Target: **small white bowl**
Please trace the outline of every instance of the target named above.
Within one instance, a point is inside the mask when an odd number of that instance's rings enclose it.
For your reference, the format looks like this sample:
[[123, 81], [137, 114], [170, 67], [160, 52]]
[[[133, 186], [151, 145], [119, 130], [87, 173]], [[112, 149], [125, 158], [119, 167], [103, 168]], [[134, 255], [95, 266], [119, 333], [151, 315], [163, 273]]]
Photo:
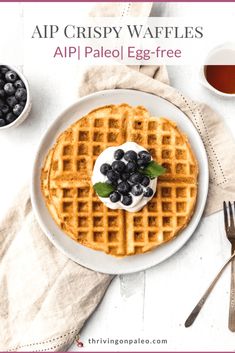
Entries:
[[26, 104], [23, 111], [22, 112], [13, 122], [7, 125], [0, 127], [0, 131], [1, 130], [7, 129], [19, 126], [29, 115], [32, 106], [31, 99], [29, 85], [27, 80], [25, 77], [16, 67], [0, 63], [0, 66], [4, 66], [8, 68], [9, 68], [9, 70], [15, 71], [19, 77], [23, 82], [26, 88], [27, 93], [27, 97]]
[[208, 65], [235, 65], [235, 43], [231, 43], [229, 42], [220, 45], [211, 50], [207, 55], [204, 64], [200, 69], [199, 76], [200, 83], [205, 87], [220, 96], [224, 97], [233, 98], [235, 97], [235, 93], [225, 93], [221, 91], [220, 91], [211, 85], [208, 81], [206, 77], [205, 71], [205, 67]]

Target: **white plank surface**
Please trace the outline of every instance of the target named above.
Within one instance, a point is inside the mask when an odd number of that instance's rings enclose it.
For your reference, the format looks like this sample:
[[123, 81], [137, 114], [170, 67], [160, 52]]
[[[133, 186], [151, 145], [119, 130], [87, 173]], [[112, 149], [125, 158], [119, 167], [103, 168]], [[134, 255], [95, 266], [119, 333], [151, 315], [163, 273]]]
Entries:
[[[229, 255], [230, 250], [224, 236], [222, 213], [203, 219], [192, 238], [181, 251], [165, 262], [149, 270], [135, 274], [117, 277], [113, 281], [102, 303], [81, 332], [81, 339], [84, 343], [84, 350], [97, 350], [101, 351], [116, 350], [147, 350], [151, 351], [190, 350], [220, 350], [235, 351], [234, 335], [227, 328], [229, 291], [229, 268], [225, 273], [212, 294], [194, 325], [186, 330], [183, 324], [187, 316], [217, 271]], [[59, 11], [64, 17], [71, 11], [77, 11], [78, 19], [86, 13], [92, 5], [83, 3], [47, 4], [0, 3], [1, 20], [0, 25], [0, 62], [19, 64], [30, 81], [33, 101], [33, 109], [29, 119], [17, 129], [0, 133], [0, 163], [1, 167], [0, 192], [0, 212], [2, 216], [21, 187], [30, 180], [33, 158], [42, 134], [57, 115], [77, 98], [79, 76], [84, 67], [68, 65], [63, 68], [54, 66], [40, 67], [40, 60], [25, 65], [21, 50], [23, 25], [29, 16], [43, 16], [44, 11]], [[193, 98], [207, 103], [219, 112], [235, 136], [235, 101], [217, 97], [202, 87], [198, 81], [198, 67], [188, 67], [169, 67], [169, 73], [172, 84]], [[166, 16], [195, 16], [207, 13], [221, 16], [221, 25], [228, 15], [235, 14], [235, 3], [155, 3], [153, 11], [154, 15], [158, 14]], [[118, 339], [145, 338], [152, 339], [167, 339], [168, 344], [142, 345], [89, 344], [88, 339]], [[74, 351], [78, 350], [75, 343], [70, 350]]]

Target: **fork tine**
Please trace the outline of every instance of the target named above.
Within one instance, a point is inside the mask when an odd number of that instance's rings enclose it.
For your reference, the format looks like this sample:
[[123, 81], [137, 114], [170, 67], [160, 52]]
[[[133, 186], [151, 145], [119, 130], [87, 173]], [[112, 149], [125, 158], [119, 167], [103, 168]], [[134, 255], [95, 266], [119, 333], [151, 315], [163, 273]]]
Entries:
[[225, 231], [227, 231], [228, 225], [228, 217], [226, 204], [225, 200], [223, 203], [224, 217]]
[[234, 221], [233, 214], [232, 205], [230, 201], [229, 202], [229, 207], [230, 221], [230, 227], [234, 228]]

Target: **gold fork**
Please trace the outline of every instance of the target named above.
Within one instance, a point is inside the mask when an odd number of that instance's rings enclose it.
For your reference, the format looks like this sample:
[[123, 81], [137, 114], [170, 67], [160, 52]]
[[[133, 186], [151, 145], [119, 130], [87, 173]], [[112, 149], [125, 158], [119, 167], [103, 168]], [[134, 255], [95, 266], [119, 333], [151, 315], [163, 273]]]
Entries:
[[[235, 221], [234, 223], [235, 215], [235, 202], [233, 202], [233, 208], [231, 202], [228, 202], [228, 208], [225, 201], [223, 202], [224, 218], [224, 222], [226, 235], [232, 246], [232, 254], [230, 258], [226, 262], [221, 269], [208, 288], [195, 307], [185, 322], [185, 327], [191, 326], [197, 317], [212, 290], [225, 269], [232, 260], [231, 272], [231, 283], [230, 298], [229, 321], [229, 329], [234, 332], [235, 330], [235, 261], [232, 261], [235, 256]], [[227, 207], [229, 210], [229, 217], [228, 212]], [[233, 210], [234, 207], [234, 212]]]

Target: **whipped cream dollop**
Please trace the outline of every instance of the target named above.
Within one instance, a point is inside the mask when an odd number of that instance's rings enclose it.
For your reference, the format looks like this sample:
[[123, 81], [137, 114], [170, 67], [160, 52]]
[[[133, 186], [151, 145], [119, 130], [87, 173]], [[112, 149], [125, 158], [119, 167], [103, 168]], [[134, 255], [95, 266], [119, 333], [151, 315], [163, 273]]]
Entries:
[[[109, 147], [102, 152], [98, 157], [95, 163], [93, 171], [92, 180], [93, 185], [100, 182], [105, 182], [108, 180], [106, 176], [101, 173], [100, 168], [102, 164], [107, 163], [111, 165], [114, 160], [114, 154], [116, 150], [121, 149], [125, 152], [132, 150], [137, 153], [144, 150], [147, 151], [146, 149], [134, 142], [127, 142], [119, 146]], [[150, 180], [148, 187], [152, 188], [154, 193], [151, 197], [145, 197], [143, 192], [140, 196], [135, 196], [131, 194], [133, 200], [131, 205], [127, 206], [122, 204], [121, 200], [115, 203], [111, 201], [109, 197], [101, 197], [98, 195], [99, 199], [110, 209], [123, 209], [130, 212], [136, 212], [142, 209], [151, 199], [154, 195], [156, 191], [157, 182], [157, 178]], [[124, 158], [120, 159], [126, 163], [127, 163]], [[143, 187], [144, 192], [145, 191], [146, 187]]]

